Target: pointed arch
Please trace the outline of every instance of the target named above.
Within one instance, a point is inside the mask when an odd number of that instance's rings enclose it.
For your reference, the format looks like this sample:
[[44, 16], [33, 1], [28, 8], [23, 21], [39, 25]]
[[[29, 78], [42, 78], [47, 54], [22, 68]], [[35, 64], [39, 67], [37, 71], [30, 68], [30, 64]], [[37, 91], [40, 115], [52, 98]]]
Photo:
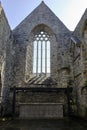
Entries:
[[[33, 76], [39, 76], [41, 73], [41, 75], [45, 74], [43, 75], [48, 76], [54, 77], [56, 76], [55, 74], [57, 71], [57, 65], [56, 66], [54, 71], [54, 67], [56, 63], [57, 64], [57, 41], [55, 34], [47, 25], [43, 24], [38, 24], [40, 25], [35, 26], [29, 35], [28, 42], [27, 41], [26, 58], [26, 67], [25, 65], [26, 70], [25, 75], [29, 75], [26, 77], [30, 78], [29, 77], [31, 78], [33, 74]], [[27, 58], [29, 57], [30, 54], [31, 56], [31, 58]], [[30, 74], [31, 76], [29, 76]]]
[[42, 30], [41, 30], [33, 37], [35, 38], [34, 43], [34, 47], [33, 54], [34, 52], [33, 61], [33, 74], [37, 75], [41, 74], [39, 75], [45, 74], [47, 77], [47, 74], [50, 74], [50, 37], [46, 31]]

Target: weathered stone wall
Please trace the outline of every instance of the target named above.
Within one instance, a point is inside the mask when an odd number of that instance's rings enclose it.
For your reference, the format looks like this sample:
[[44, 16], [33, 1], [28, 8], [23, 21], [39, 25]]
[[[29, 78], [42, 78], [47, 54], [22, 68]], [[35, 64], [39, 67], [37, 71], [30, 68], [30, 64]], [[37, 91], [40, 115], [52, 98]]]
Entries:
[[[22, 88], [24, 81], [25, 83], [25, 79], [28, 81], [31, 76], [32, 78], [33, 56], [33, 49], [34, 37], [35, 35], [42, 30], [44, 30], [50, 37], [50, 63], [51, 67], [50, 68], [51, 73], [50, 75], [53, 81], [57, 82], [56, 87], [62, 88], [60, 87], [64, 87], [63, 88], [67, 87], [70, 80], [73, 76], [71, 69], [71, 60], [69, 54], [70, 39], [71, 33], [63, 24], [43, 2], [24, 20], [24, 21], [17, 26], [15, 30], [13, 30], [13, 34], [15, 41], [15, 47], [14, 64], [14, 68], [13, 70], [15, 74], [14, 77], [14, 82], [17, 87], [21, 86]], [[54, 102], [59, 103], [63, 103], [64, 107], [64, 112], [67, 113], [67, 105], [66, 96], [62, 93], [60, 94], [59, 92], [58, 94], [54, 93], [55, 94], [49, 93], [28, 93], [26, 92], [22, 94], [17, 94], [17, 98], [16, 100], [18, 104], [17, 104], [18, 106], [19, 102], [26, 103], [36, 103], [34, 102], [41, 103], [48, 103], [48, 102], [52, 103]], [[26, 82], [25, 87], [27, 86], [29, 87]]]
[[[25, 81], [25, 79], [29, 79], [31, 76], [33, 68], [33, 41], [34, 43], [33, 37], [41, 28], [48, 33], [50, 37], [51, 47], [51, 76], [53, 80], [57, 83], [56, 87], [67, 87], [68, 79], [68, 75], [70, 75], [68, 71], [69, 67], [68, 58], [69, 60], [68, 53], [69, 53], [67, 43], [69, 43], [70, 32], [69, 31], [63, 24], [43, 2], [21, 23], [14, 31], [13, 29], [13, 34], [11, 31], [6, 18], [4, 12], [1, 7], [0, 26], [0, 30], [2, 30], [0, 33], [0, 50], [1, 48], [0, 54], [0, 58], [1, 58], [0, 62], [2, 85], [2, 101], [4, 109], [3, 114], [10, 113], [11, 114], [12, 98], [12, 93], [10, 93], [10, 87], [17, 86], [17, 87], [22, 86]], [[33, 102], [32, 98], [33, 99], [37, 99], [38, 102], [63, 102], [60, 100], [65, 98], [60, 94], [58, 97], [55, 93], [55, 95], [44, 94], [46, 95], [41, 94], [43, 95], [36, 98], [35, 95], [28, 95], [30, 96], [30, 100]], [[25, 98], [29, 96], [27, 95], [28, 96], [23, 95], [21, 96], [20, 94], [21, 99], [26, 99], [27, 102], [29, 102], [28, 98]], [[47, 98], [42, 98], [45, 97]]]
[[[7, 110], [9, 103], [9, 93], [10, 95], [9, 91], [10, 93], [9, 89], [11, 85], [12, 77], [11, 79], [12, 65], [12, 52], [13, 54], [12, 49], [13, 39], [11, 30], [10, 29], [7, 19], [1, 6], [0, 4], [0, 66], [1, 82], [1, 87], [0, 85], [1, 89], [0, 87], [1, 91], [1, 96], [2, 96], [1, 100], [3, 104], [3, 108], [5, 113], [7, 111], [8, 114], [8, 108]], [[10, 110], [10, 107], [9, 108]], [[6, 108], [6, 111], [5, 110]]]
[[[25, 20], [17, 26], [15, 30], [13, 31], [14, 37], [16, 40], [16, 47], [14, 48], [18, 48], [16, 50], [16, 59], [15, 63], [16, 73], [16, 78], [19, 80], [16, 80], [20, 82], [24, 80], [24, 76], [27, 75], [26, 73], [26, 69], [25, 69], [29, 64], [29, 66], [33, 65], [30, 63], [33, 61], [32, 52], [28, 54], [28, 50], [26, 53], [26, 49], [29, 44], [29, 47], [32, 42], [32, 38], [30, 38], [30, 36], [32, 37], [35, 34], [34, 31], [37, 32], [38, 32], [40, 28], [42, 28], [46, 31], [51, 35], [51, 75], [53, 79], [57, 81], [59, 78], [60, 77], [62, 83], [62, 78], [61, 78], [63, 73], [61, 71], [59, 75], [58, 69], [59, 70], [61, 70], [62, 66], [63, 67], [69, 66], [68, 59], [68, 54], [67, 49], [68, 51], [67, 45], [69, 42], [70, 33], [69, 31], [63, 24], [43, 2], [25, 19]], [[27, 69], [28, 74], [28, 76], [31, 70], [29, 70], [30, 68], [28, 67]], [[66, 74], [62, 77], [66, 77], [64, 78], [67, 79], [66, 76], [68, 74]], [[64, 83], [66, 84], [62, 86], [66, 86], [67, 83]], [[58, 85], [61, 87], [61, 84]], [[18, 68], [16, 67], [18, 64]], [[35, 30], [33, 29], [38, 28]], [[64, 81], [67, 82], [67, 81], [68, 80]], [[21, 53], [20, 51], [21, 48]], [[17, 85], [19, 84], [18, 82]]]
[[26, 59], [25, 72], [25, 81], [29, 80], [32, 76], [33, 74], [33, 59], [34, 47], [34, 43], [32, 42], [28, 43], [27, 42], [26, 51]]
[[86, 10], [80, 21], [77, 26], [74, 32], [73, 33], [74, 36], [78, 38], [80, 43], [73, 43], [74, 47], [73, 48], [73, 67], [74, 81], [74, 85], [75, 85], [74, 89], [75, 91], [73, 92], [77, 94], [75, 96], [78, 110], [78, 114], [81, 116], [86, 117], [87, 115], [87, 101], [86, 103], [87, 92], [86, 88], [83, 86], [85, 86], [85, 82], [87, 78], [87, 66], [86, 61], [87, 57], [86, 53], [87, 53], [86, 47], [87, 49], [86, 40], [87, 42], [86, 36], [86, 32], [83, 31], [86, 31], [87, 23], [86, 25], [87, 21], [87, 8]]
[[[33, 63], [34, 37], [41, 29], [48, 33], [50, 37], [50, 62], [51, 66], [50, 69], [51, 73], [50, 75], [52, 79], [56, 84], [57, 82], [56, 87], [64, 88], [68, 86], [73, 88], [73, 100], [75, 104], [78, 108], [78, 113], [82, 116], [86, 116], [87, 112], [87, 100], [86, 102], [87, 94], [87, 88], [84, 84], [87, 79], [87, 9], [85, 12], [73, 33], [70, 32], [64, 25], [47, 6], [46, 6], [43, 1], [32, 13], [15, 28], [12, 33], [2, 7], [0, 5], [0, 66], [1, 80], [0, 91], [2, 91], [2, 102], [4, 107], [4, 111], [5, 113], [8, 108], [11, 114], [10, 108], [12, 100], [12, 93], [10, 93], [10, 89], [9, 88], [14, 86], [18, 87], [22, 87], [24, 84], [24, 87], [29, 87], [27, 81], [32, 77], [33, 71]], [[17, 103], [22, 102], [30, 103], [31, 102], [54, 102], [58, 103], [61, 102], [66, 105], [67, 105], [64, 95], [60, 94], [51, 94], [41, 93], [37, 94], [33, 93], [25, 94], [26, 93], [17, 95]], [[79, 41], [79, 42], [71, 40], [71, 37], [76, 37]], [[2, 90], [1, 88], [2, 85]]]

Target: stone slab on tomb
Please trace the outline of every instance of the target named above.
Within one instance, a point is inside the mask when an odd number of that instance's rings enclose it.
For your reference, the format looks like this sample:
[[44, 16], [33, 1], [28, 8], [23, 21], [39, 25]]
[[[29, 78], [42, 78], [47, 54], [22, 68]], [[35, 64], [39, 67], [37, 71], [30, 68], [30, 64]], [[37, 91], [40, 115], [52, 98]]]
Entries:
[[20, 103], [20, 107], [19, 112], [20, 110], [19, 118], [25, 119], [28, 118], [28, 119], [35, 118], [39, 118], [37, 119], [42, 118], [62, 118], [63, 116], [63, 104], [59, 103]]

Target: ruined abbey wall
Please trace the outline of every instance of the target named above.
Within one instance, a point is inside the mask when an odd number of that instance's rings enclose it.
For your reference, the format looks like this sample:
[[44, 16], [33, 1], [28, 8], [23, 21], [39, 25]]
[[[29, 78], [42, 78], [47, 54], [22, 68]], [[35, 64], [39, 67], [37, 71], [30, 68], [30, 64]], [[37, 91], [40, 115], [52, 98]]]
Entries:
[[11, 81], [12, 78], [11, 76], [12, 68], [12, 54], [13, 56], [12, 52], [13, 54], [12, 48], [13, 48], [12, 46], [13, 42], [13, 38], [11, 30], [6, 17], [3, 10], [1, 6], [0, 7], [0, 84], [1, 82], [0, 91], [0, 99], [4, 106], [8, 104], [9, 106], [8, 101], [9, 103], [9, 91], [12, 81], [11, 83], [12, 79]]
[[[13, 32], [13, 34], [16, 40], [16, 48], [17, 46], [16, 53], [14, 54], [18, 55], [16, 57], [17, 62], [16, 60], [16, 64], [17, 63], [19, 68], [17, 68], [16, 73], [17, 73], [16, 77], [19, 78], [20, 81], [23, 81], [24, 80], [24, 76], [27, 75], [26, 72], [25, 67], [28, 66], [28, 74], [33, 72], [31, 71], [33, 70], [29, 70], [29, 66], [33, 65], [31, 63], [33, 58], [32, 51], [33, 45], [32, 47], [33, 41], [33, 35], [42, 28], [43, 29], [46, 31], [47, 31], [51, 38], [51, 76], [52, 76], [54, 80], [58, 81], [59, 78], [59, 82], [57, 82], [59, 87], [61, 86], [66, 87], [67, 85], [68, 79], [66, 78], [68, 74], [69, 68], [69, 64], [68, 59], [69, 61], [68, 54], [69, 52], [67, 48], [67, 44], [69, 41], [70, 32], [69, 31], [61, 22], [46, 6], [43, 5], [45, 4], [41, 4], [41, 6], [40, 6], [32, 13], [21, 23], [19, 25]], [[27, 50], [28, 48], [29, 45], [29, 54]], [[36, 32], [35, 32], [34, 28], [35, 29], [36, 27]], [[29, 65], [26, 65], [26, 61], [27, 63]], [[38, 16], [37, 14], [38, 11]], [[60, 78], [62, 77], [63, 79]], [[30, 68], [32, 68], [31, 66]], [[30, 71], [32, 72], [29, 72]]]
[[[3, 106], [4, 106], [4, 113], [9, 112], [7, 113], [11, 112], [12, 102], [13, 93], [9, 89], [15, 86], [18, 87], [30, 87], [30, 86], [29, 82], [32, 77], [33, 79], [33, 64], [34, 36], [43, 29], [50, 37], [50, 65], [51, 63], [50, 72], [51, 70], [50, 77], [50, 84], [52, 83], [51, 82], [56, 84], [55, 88], [64, 88], [71, 87], [73, 88], [72, 97], [72, 106], [75, 106], [75, 113], [82, 116], [86, 116], [87, 112], [87, 100], [86, 102], [87, 94], [87, 87], [85, 83], [86, 83], [87, 79], [87, 9], [81, 19], [76, 28], [73, 32], [69, 31], [65, 26], [57, 17], [47, 6], [43, 1], [35, 10], [12, 31], [10, 28], [2, 7], [0, 5], [0, 75], [0, 91], [2, 98], [1, 98]], [[23, 94], [17, 94], [17, 103], [22, 102], [27, 102], [25, 103], [34, 102], [57, 102], [61, 103], [66, 106], [67, 103], [65, 94], [60, 93], [59, 95], [55, 94], [51, 95], [51, 94], [41, 93], [34, 95], [36, 94], [30, 93], [26, 94], [26, 96], [23, 92]], [[36, 87], [32, 83], [31, 87]], [[45, 84], [44, 85], [44, 87], [48, 87]], [[29, 99], [26, 97], [30, 97]]]

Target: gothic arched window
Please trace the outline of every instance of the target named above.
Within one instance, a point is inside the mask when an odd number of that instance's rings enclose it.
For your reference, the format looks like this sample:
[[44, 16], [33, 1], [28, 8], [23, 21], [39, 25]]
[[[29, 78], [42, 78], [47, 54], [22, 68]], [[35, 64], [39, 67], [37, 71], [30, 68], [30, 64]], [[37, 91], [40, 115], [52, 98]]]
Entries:
[[35, 35], [34, 46], [34, 51], [33, 66], [33, 74], [37, 76], [41, 74], [45, 74], [46, 76], [50, 74], [50, 37], [45, 31], [41, 31]]

